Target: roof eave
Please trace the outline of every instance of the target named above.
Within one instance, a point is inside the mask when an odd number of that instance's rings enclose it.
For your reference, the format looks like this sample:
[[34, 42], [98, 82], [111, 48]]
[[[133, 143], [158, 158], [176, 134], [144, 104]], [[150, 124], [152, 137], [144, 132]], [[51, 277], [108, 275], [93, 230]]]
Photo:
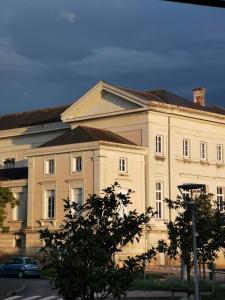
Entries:
[[27, 151], [26, 154], [27, 157], [41, 156], [51, 154], [55, 154], [72, 152], [81, 151], [86, 151], [90, 150], [99, 149], [100, 146], [105, 146], [130, 149], [143, 151], [145, 152], [148, 150], [144, 147], [129, 144], [117, 143], [100, 140], [98, 141], [87, 142], [81, 143], [76, 143], [63, 145], [51, 146], [40, 148], [36, 148], [31, 151], [31, 150]]
[[76, 122], [86, 120], [97, 119], [114, 116], [117, 116], [129, 114], [133, 114], [135, 113], [148, 111], [149, 109], [148, 107], [144, 107], [144, 108], [133, 109], [120, 111], [107, 113], [102, 114], [98, 115], [93, 115], [80, 117], [76, 117], [68, 119], [64, 119], [63, 122], [66, 123]]
[[[206, 118], [208, 118], [217, 119], [213, 121], [219, 123], [218, 119], [221, 120], [221, 123], [225, 123], [225, 115], [215, 113], [198, 109], [175, 105], [172, 104], [160, 103], [156, 101], [152, 101], [150, 105], [149, 106], [149, 111], [155, 111], [164, 112], [181, 116], [188, 116], [196, 119], [200, 119], [204, 118], [207, 121], [212, 121]], [[185, 114], [181, 115], [181, 112]]]

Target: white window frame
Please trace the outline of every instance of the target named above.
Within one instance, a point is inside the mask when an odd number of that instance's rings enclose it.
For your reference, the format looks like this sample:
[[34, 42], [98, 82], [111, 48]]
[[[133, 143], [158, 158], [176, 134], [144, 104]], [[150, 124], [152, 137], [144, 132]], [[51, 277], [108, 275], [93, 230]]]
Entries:
[[156, 207], [157, 214], [156, 215], [156, 219], [163, 219], [164, 215], [164, 208], [163, 203], [164, 199], [163, 182], [161, 181], [156, 181], [155, 185]]
[[164, 149], [163, 136], [161, 135], [156, 135], [155, 138], [155, 153], [161, 155], [163, 155], [164, 152], [163, 149], [164, 151], [163, 147]]
[[[128, 215], [128, 209], [127, 205], [126, 208], [122, 203], [121, 201], [119, 209], [119, 214], [121, 218], [124, 218], [124, 214], [127, 215]], [[128, 191], [128, 189], [119, 187], [116, 191], [118, 195], [119, 193], [120, 195], [120, 193], [124, 195], [127, 195]]]
[[223, 145], [221, 144], [217, 144], [216, 149], [216, 158], [217, 162], [222, 163], [223, 161]]
[[78, 207], [83, 205], [84, 198], [84, 194], [83, 189], [82, 187], [72, 187], [71, 190], [71, 203], [73, 202], [77, 203]]
[[45, 205], [44, 212], [44, 219], [48, 220], [55, 219], [56, 209], [56, 193], [55, 189], [47, 189], [45, 192], [45, 200], [44, 207]]
[[205, 142], [200, 142], [200, 158], [201, 160], [205, 160], [206, 162], [207, 158], [207, 143]]
[[122, 173], [127, 173], [128, 171], [128, 159], [124, 157], [120, 157], [119, 160], [119, 172]]
[[55, 173], [55, 159], [53, 158], [48, 158], [50, 159], [45, 159], [45, 174], [48, 175], [54, 175]]
[[183, 157], [186, 158], [190, 158], [190, 140], [185, 138], [184, 140], [183, 138]]
[[224, 198], [225, 192], [225, 187], [219, 186], [217, 188], [216, 198], [217, 200], [217, 204], [218, 206], [220, 211], [223, 212], [224, 212], [224, 206], [225, 196]]
[[72, 172], [77, 173], [81, 172], [82, 170], [83, 160], [81, 155], [77, 156], [73, 156], [72, 159]]
[[24, 221], [26, 218], [26, 209], [25, 204], [24, 193], [22, 192], [15, 192], [17, 193], [13, 193], [15, 199], [18, 200], [19, 200], [20, 203], [13, 208], [12, 211], [12, 217], [13, 221]]

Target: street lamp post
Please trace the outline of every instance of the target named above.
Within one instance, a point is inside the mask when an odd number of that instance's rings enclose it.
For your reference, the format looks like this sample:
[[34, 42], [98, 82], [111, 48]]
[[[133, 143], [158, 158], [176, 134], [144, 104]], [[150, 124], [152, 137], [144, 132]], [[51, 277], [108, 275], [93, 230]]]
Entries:
[[192, 230], [193, 248], [194, 264], [195, 284], [195, 300], [199, 300], [200, 298], [199, 279], [198, 265], [197, 252], [196, 233], [196, 220], [195, 216], [196, 206], [195, 202], [193, 198], [193, 192], [196, 191], [200, 191], [200, 195], [201, 194], [206, 191], [205, 190], [205, 185], [203, 184], [182, 184], [184, 185], [179, 185], [178, 188], [184, 200], [188, 199], [185, 195], [185, 191], [186, 193], [190, 193], [189, 203], [188, 203], [191, 210], [192, 220]]

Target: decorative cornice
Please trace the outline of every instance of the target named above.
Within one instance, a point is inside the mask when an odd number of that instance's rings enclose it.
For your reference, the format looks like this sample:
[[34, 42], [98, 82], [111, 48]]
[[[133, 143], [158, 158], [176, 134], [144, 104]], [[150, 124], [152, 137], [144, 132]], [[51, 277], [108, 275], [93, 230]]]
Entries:
[[73, 123], [81, 121], [96, 119], [104, 118], [108, 117], [124, 115], [133, 114], [142, 112], [146, 112], [150, 110], [147, 108], [136, 108], [138, 109], [133, 109], [118, 111], [114, 112], [104, 113], [96, 115], [86, 116], [72, 118], [64, 119], [63, 122], [68, 123]]
[[111, 142], [103, 141], [94, 141], [92, 142], [64, 145], [54, 146], [43, 148], [37, 148], [27, 151], [26, 155], [27, 157], [40, 156], [53, 154], [66, 153], [81, 151], [97, 150], [105, 146], [106, 147], [110, 147], [111, 150], [114, 150], [111, 148], [122, 149], [127, 149], [127, 151], [135, 152], [133, 151], [141, 152], [145, 153], [143, 154], [147, 154], [148, 151], [146, 147], [144, 147], [133, 145], [123, 144]]
[[99, 145], [102, 146], [106, 146], [111, 148], [112, 147], [119, 148], [123, 148], [133, 150], [142, 151], [146, 154], [148, 153], [148, 149], [145, 147], [134, 145], [124, 144], [120, 144], [111, 142], [103, 141], [99, 141]]
[[[142, 98], [134, 95], [124, 90], [109, 84], [103, 81], [100, 81], [86, 93], [73, 104], [65, 111], [61, 114], [61, 118], [63, 122], [68, 123], [74, 122], [82, 120], [101, 118], [108, 116], [118, 115], [122, 114], [133, 113], [131, 112], [146, 110], [148, 105], [148, 101], [146, 101]], [[105, 113], [98, 115], [79, 117], [74, 117], [74, 118], [70, 116], [68, 118], [67, 116], [71, 110], [81, 102], [97, 88], [101, 88], [101, 92], [106, 91], [122, 98], [127, 101], [131, 102], [139, 106], [140, 106], [140, 108], [129, 110], [124, 110], [115, 112]]]
[[174, 105], [170, 104], [162, 103], [155, 101], [151, 101], [149, 108], [149, 111], [152, 111], [164, 113], [181, 117], [185, 117], [189, 118], [196, 119], [208, 122], [212, 122], [216, 123], [225, 124], [225, 115], [219, 114], [214, 113], [210, 112], [187, 107]]

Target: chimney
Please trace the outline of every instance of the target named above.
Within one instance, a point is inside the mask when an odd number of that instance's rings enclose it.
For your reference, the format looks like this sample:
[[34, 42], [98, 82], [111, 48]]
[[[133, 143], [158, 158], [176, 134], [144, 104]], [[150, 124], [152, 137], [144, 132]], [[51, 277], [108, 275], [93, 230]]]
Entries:
[[193, 89], [193, 97], [194, 103], [199, 104], [197, 105], [205, 106], [205, 97], [206, 89], [202, 87], [197, 88]]

